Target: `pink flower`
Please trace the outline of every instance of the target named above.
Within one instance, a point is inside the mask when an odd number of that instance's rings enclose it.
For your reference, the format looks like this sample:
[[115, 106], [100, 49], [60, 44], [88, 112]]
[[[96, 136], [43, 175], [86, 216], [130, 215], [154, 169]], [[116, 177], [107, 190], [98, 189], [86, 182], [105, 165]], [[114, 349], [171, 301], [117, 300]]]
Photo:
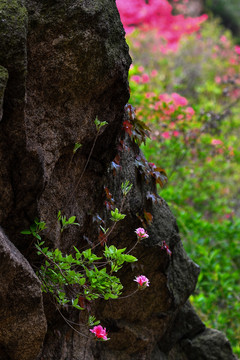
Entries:
[[149, 75], [145, 73], [142, 75], [142, 83], [148, 83], [149, 81]]
[[[117, 0], [116, 2], [126, 33], [129, 34], [137, 27], [145, 31], [151, 29], [156, 29], [161, 36], [165, 41], [165, 45], [160, 47], [161, 51], [166, 52], [167, 50], [172, 51], [177, 51], [179, 41], [184, 34], [189, 34], [199, 30], [200, 24], [206, 20], [207, 16], [206, 14], [196, 18], [186, 18], [182, 15], [173, 16], [172, 11], [172, 7], [167, 0], [152, 0], [148, 2], [141, 0]], [[185, 4], [188, 0], [184, 0]]]
[[238, 45], [236, 45], [235, 48], [235, 52], [240, 55], [240, 46]]
[[186, 106], [188, 104], [188, 100], [185, 98], [176, 93], [172, 93], [172, 98], [174, 102], [175, 105], [178, 106]]
[[191, 107], [187, 107], [186, 109], [186, 113], [189, 115], [193, 116], [195, 113], [194, 109]]
[[96, 326], [95, 325], [93, 329], [90, 329], [90, 332], [94, 333], [97, 338], [99, 339], [108, 340], [106, 330], [106, 328], [104, 328], [100, 325]]
[[229, 59], [229, 63], [235, 65], [233, 64], [237, 64], [237, 63], [236, 59], [232, 57], [232, 58]]
[[135, 281], [138, 283], [140, 289], [141, 287], [142, 289], [149, 286], [150, 283], [148, 278], [143, 275], [139, 275], [141, 276], [137, 276], [134, 280]]
[[170, 98], [169, 94], [165, 93], [161, 94], [160, 93], [159, 98], [160, 100], [166, 103], [168, 103], [172, 101], [171, 96]]
[[146, 99], [147, 98], [155, 97], [155, 93], [153, 92], [146, 92], [145, 95]]
[[155, 68], [153, 71], [152, 69], [151, 76], [153, 77], [157, 76], [158, 72]]
[[164, 132], [160, 135], [165, 139], [170, 139], [171, 137], [170, 133], [168, 132]]
[[220, 41], [223, 43], [227, 43], [227, 37], [224, 35], [223, 34], [220, 38]]
[[138, 75], [133, 75], [131, 78], [131, 80], [137, 83], [140, 83], [141, 79], [142, 78]]
[[212, 139], [211, 144], [214, 145], [222, 145], [223, 143], [221, 140], [217, 139]]
[[174, 137], [178, 137], [180, 134], [180, 132], [176, 130], [174, 132], [173, 130], [173, 135]]
[[184, 117], [184, 115], [183, 114], [179, 114], [177, 117], [178, 120], [182, 120]]
[[149, 236], [145, 230], [144, 228], [137, 228], [135, 231], [136, 235], [137, 233], [138, 238], [142, 239], [146, 238], [150, 237]]

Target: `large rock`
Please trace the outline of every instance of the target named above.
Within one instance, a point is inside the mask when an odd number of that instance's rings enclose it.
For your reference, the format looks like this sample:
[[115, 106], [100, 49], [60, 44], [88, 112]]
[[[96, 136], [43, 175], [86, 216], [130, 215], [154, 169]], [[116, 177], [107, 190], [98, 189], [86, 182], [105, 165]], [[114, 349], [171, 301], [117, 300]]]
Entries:
[[8, 78], [8, 73], [6, 69], [2, 66], [0, 66], [0, 122], [2, 118], [3, 108], [3, 104], [4, 94]]
[[31, 360], [35, 359], [39, 352], [47, 329], [42, 300], [41, 285], [39, 280], [35, 274], [32, 268], [23, 256], [7, 238], [0, 227], [0, 320], [0, 359], [3, 360], [11, 359], [16, 360]]
[[206, 329], [205, 331], [199, 334], [192, 339], [185, 339], [181, 342], [181, 346], [187, 356], [187, 360], [236, 360], [236, 357], [233, 355], [230, 344], [225, 335], [219, 331], [212, 329]]
[[[15, 314], [8, 323], [4, 314], [0, 332], [8, 335], [0, 337], [1, 360], [14, 359], [64, 360], [83, 359], [121, 360], [166, 359], [184, 360], [197, 348], [197, 337], [205, 333], [204, 326], [186, 300], [194, 290], [200, 268], [190, 260], [183, 249], [175, 219], [164, 200], [155, 195], [156, 189], [153, 179], [148, 176], [144, 178], [136, 164], [137, 157], [141, 156], [139, 149], [122, 131], [124, 116], [124, 107], [129, 97], [127, 78], [130, 60], [119, 15], [114, 0], [89, 1], [85, 0], [11, 0], [1, 0], [0, 40], [1, 44], [0, 64], [4, 70], [0, 74], [0, 94], [3, 99], [3, 116], [0, 125], [0, 223], [11, 243], [2, 235], [4, 246], [2, 250], [4, 261], [0, 265], [1, 276], [6, 283], [12, 284], [12, 293], [16, 295], [18, 308], [5, 300], [7, 291], [3, 291], [4, 301], [0, 309], [5, 314]], [[95, 220], [101, 218], [107, 222], [110, 216], [104, 205], [104, 185], [109, 188], [119, 208], [121, 201], [121, 183], [128, 179], [134, 186], [122, 208], [127, 217], [116, 226], [108, 241], [118, 247], [133, 248], [136, 241], [135, 229], [142, 225], [145, 210], [153, 215], [153, 223], [148, 225], [149, 238], [134, 248], [133, 253], [140, 261], [132, 266], [126, 266], [120, 273], [126, 296], [137, 288], [133, 278], [143, 272], [151, 281], [149, 288], [130, 297], [113, 301], [98, 301], [91, 309], [108, 329], [111, 340], [107, 343], [96, 343], [86, 327], [82, 326], [87, 320], [87, 314], [64, 310], [60, 314], [53, 305], [51, 297], [44, 296], [44, 310], [49, 325], [40, 354], [37, 358], [46, 328], [41, 299], [40, 286], [30, 266], [39, 266], [32, 238], [20, 234], [21, 230], [29, 227], [36, 217], [46, 222], [47, 229], [42, 236], [48, 246], [59, 247], [65, 252], [71, 252], [74, 246], [85, 247], [97, 241], [99, 224]], [[71, 227], [62, 233], [56, 220], [59, 209], [65, 217], [75, 216], [80, 227]], [[95, 118], [109, 123], [98, 132], [94, 123]], [[118, 152], [120, 163], [113, 172], [111, 163]], [[161, 245], [164, 240], [173, 252], [171, 258]], [[68, 327], [63, 317], [81, 325]], [[73, 155], [74, 143], [82, 143], [80, 149]], [[126, 142], [119, 153], [119, 136]], [[219, 349], [215, 341], [209, 341], [218, 353]], [[10, 346], [11, 338], [17, 346]], [[190, 338], [192, 348], [185, 341]], [[21, 251], [22, 255], [15, 249], [14, 245]]]

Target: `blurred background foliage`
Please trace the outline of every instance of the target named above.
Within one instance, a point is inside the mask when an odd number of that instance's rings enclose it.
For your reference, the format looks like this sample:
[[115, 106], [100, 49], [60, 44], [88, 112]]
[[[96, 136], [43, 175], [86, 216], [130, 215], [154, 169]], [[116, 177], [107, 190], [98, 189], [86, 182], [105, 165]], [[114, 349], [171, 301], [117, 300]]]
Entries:
[[204, 5], [204, 10], [211, 13], [211, 12], [216, 16], [220, 18], [224, 26], [230, 29], [234, 35], [237, 39], [238, 43], [240, 43], [240, 4], [239, 0], [205, 0]]
[[[201, 26], [199, 31], [182, 36], [177, 51], [163, 51], [162, 45], [164, 41], [158, 31], [153, 29], [146, 31], [136, 29], [126, 37], [133, 60], [129, 77], [131, 92], [131, 104], [135, 107], [138, 119], [144, 121], [151, 129], [151, 137], [142, 148], [147, 160], [165, 169], [168, 175], [168, 184], [158, 192], [168, 203], [176, 217], [185, 249], [191, 258], [200, 266], [201, 270], [197, 287], [190, 299], [201, 317], [208, 327], [213, 327], [226, 333], [236, 354], [240, 355], [240, 313], [239, 309], [240, 291], [239, 273], [240, 263], [239, 239], [240, 235], [240, 115], [240, 47], [235, 45], [239, 42], [222, 24], [222, 20], [211, 16]], [[234, 24], [235, 8], [239, 8], [238, 1], [227, 1], [215, 0], [205, 2], [204, 6], [218, 15], [222, 5], [224, 16], [228, 7], [234, 14], [230, 24]]]

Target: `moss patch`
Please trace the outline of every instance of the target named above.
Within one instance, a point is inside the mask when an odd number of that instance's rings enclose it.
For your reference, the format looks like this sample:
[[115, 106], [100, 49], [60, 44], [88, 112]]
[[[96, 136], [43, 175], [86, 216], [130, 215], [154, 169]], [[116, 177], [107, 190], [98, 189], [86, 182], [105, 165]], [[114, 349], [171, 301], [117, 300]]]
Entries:
[[24, 60], [25, 56], [25, 47], [27, 28], [27, 13], [26, 9], [22, 4], [23, 2], [19, 0], [1, 0], [0, 5], [0, 14], [1, 18], [0, 27], [0, 40], [1, 46], [0, 59], [0, 63], [7, 68], [10, 66], [13, 59], [18, 62], [18, 66]]
[[3, 103], [4, 93], [6, 86], [8, 78], [8, 72], [4, 67], [0, 66], [0, 120], [1, 122], [2, 114], [2, 107]]

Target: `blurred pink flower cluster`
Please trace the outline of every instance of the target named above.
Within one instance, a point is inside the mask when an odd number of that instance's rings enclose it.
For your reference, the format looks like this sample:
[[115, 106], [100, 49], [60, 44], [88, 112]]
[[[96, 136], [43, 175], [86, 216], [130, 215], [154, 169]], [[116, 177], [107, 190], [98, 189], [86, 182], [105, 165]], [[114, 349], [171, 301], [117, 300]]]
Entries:
[[146, 2], [142, 0], [117, 0], [116, 2], [124, 28], [127, 34], [132, 32], [136, 27], [140, 27], [143, 30], [148, 31], [146, 30], [156, 29], [161, 37], [165, 40], [166, 44], [165, 49], [175, 51], [177, 50], [179, 41], [183, 35], [192, 33], [198, 30], [201, 23], [207, 19], [207, 15], [203, 15], [195, 18], [189, 17], [185, 17], [182, 15], [172, 15], [173, 6], [169, 4], [167, 0], [150, 0]]

